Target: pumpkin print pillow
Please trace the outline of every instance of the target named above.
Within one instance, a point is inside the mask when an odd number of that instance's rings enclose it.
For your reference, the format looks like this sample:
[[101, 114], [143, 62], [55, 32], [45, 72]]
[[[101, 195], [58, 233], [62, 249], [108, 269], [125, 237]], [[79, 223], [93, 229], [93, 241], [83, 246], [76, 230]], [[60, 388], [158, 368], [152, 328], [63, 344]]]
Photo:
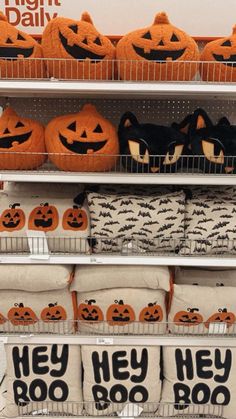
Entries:
[[[57, 17], [51, 20], [47, 25], [42, 36], [42, 44], [44, 56], [47, 60], [47, 68], [50, 76], [60, 79], [75, 79], [106, 80], [114, 77], [114, 63], [111, 62], [115, 57], [115, 48], [109, 38], [103, 35], [96, 29], [90, 16], [87, 12], [83, 12], [80, 20], [75, 20], [63, 17]], [[52, 60], [53, 57], [57, 60]]]
[[122, 265], [103, 265], [99, 266], [83, 265], [76, 265], [73, 282], [70, 289], [81, 293], [84, 292], [88, 292], [98, 290], [114, 288], [142, 288], [158, 290], [156, 289], [162, 289], [168, 292], [170, 288], [170, 273], [167, 266], [142, 266], [132, 265], [128, 266]]
[[[7, 363], [8, 369], [7, 382], [6, 408], [3, 414], [9, 417], [23, 416], [39, 410], [46, 409], [48, 415], [55, 413], [67, 415], [74, 415], [78, 416], [82, 414], [82, 388], [81, 365], [81, 358], [80, 347], [77, 345], [69, 345], [65, 344], [61, 345], [53, 344], [31, 345], [24, 344], [20, 345], [6, 345]], [[75, 410], [74, 401], [78, 402]], [[21, 406], [17, 407], [20, 402]]]
[[87, 238], [90, 233], [90, 221], [86, 204], [75, 204], [74, 199], [66, 197], [64, 198], [57, 195], [53, 198], [44, 194], [36, 195], [26, 195], [2, 192], [0, 196], [0, 224], [1, 252], [16, 252], [29, 251], [27, 235], [28, 230], [33, 231], [36, 237], [31, 239], [32, 251], [38, 253], [39, 242], [37, 238], [37, 232], [41, 233], [44, 232], [47, 238], [48, 247], [51, 252], [74, 252], [79, 253], [88, 251], [89, 248]]
[[156, 81], [165, 80], [174, 81], [187, 80], [189, 81], [193, 79], [198, 69], [199, 52], [196, 42], [182, 30], [176, 27], [171, 24], [166, 13], [162, 12], [156, 15], [153, 24], [147, 27], [133, 31], [127, 34], [118, 42], [116, 56], [119, 61], [118, 69], [120, 78], [124, 80], [143, 80]]
[[165, 302], [166, 292], [163, 290], [154, 290], [142, 288], [141, 289], [127, 288], [115, 288], [113, 289], [98, 290], [91, 292], [78, 292], [77, 296], [78, 308], [77, 315], [79, 332], [83, 332], [120, 334], [124, 333], [135, 334], [161, 334], [166, 332], [166, 309]]
[[218, 270], [220, 269], [214, 270], [199, 269], [185, 268], [180, 268], [178, 267], [175, 272], [175, 284], [181, 284], [196, 285], [213, 287], [216, 286], [229, 286], [231, 287], [236, 286], [236, 269]]
[[0, 275], [1, 279], [0, 284], [0, 290], [18, 290], [32, 292], [59, 290], [65, 289], [71, 282], [73, 278], [72, 272], [73, 270], [73, 265], [39, 265], [6, 265], [2, 264], [0, 267]]
[[94, 253], [103, 252], [114, 252], [135, 253], [155, 251], [164, 252], [176, 251], [184, 234], [185, 196], [183, 192], [172, 193], [160, 196], [142, 196], [134, 194], [128, 194], [123, 196], [111, 194], [102, 194], [94, 192], [88, 192], [88, 202], [91, 219], [91, 236], [95, 239], [94, 248]]
[[37, 333], [72, 333], [74, 330], [74, 318], [73, 299], [76, 296], [68, 290], [68, 287], [61, 290], [57, 290], [38, 292], [31, 292], [12, 290], [1, 290], [0, 293], [1, 304], [0, 313], [0, 332], [9, 332], [22, 333], [26, 332]]
[[164, 369], [164, 377], [159, 415], [168, 417], [173, 416], [183, 416], [191, 414], [191, 417], [219, 417], [227, 419], [235, 419], [236, 401], [234, 396], [236, 391], [235, 371], [236, 365], [236, 349], [232, 348], [198, 347], [200, 348], [178, 347], [167, 347], [163, 347]]
[[206, 199], [205, 200], [201, 197], [187, 201], [186, 206], [185, 229], [185, 235], [186, 241], [181, 250], [181, 254], [203, 255], [232, 254], [236, 254], [236, 231], [235, 218], [236, 210], [235, 206], [236, 202], [236, 198], [227, 199], [218, 197]]
[[[170, 331], [174, 333], [185, 333], [189, 334], [210, 333], [216, 333], [222, 329], [222, 333], [236, 333], [236, 312], [235, 287], [220, 287], [213, 286], [213, 287], [189, 285], [180, 285], [174, 284], [170, 310], [168, 317], [168, 326]], [[221, 327], [219, 323], [225, 323]]]
[[82, 360], [84, 372], [83, 391], [84, 403], [85, 411], [90, 415], [96, 416], [101, 415], [108, 415], [122, 410], [127, 403], [136, 403], [143, 408], [146, 413], [154, 413], [157, 409], [160, 398], [161, 387], [160, 374], [160, 348], [156, 346], [150, 347], [134, 346], [82, 346]]

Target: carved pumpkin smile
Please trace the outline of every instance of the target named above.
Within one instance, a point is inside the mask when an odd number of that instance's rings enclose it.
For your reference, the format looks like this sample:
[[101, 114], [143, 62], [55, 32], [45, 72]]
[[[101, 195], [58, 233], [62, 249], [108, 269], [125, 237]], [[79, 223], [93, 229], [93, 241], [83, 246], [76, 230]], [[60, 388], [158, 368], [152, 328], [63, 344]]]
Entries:
[[143, 58], [147, 60], [156, 61], [164, 61], [164, 64], [167, 59], [170, 60], [178, 60], [184, 53], [186, 49], [187, 48], [185, 48], [178, 50], [161, 50], [151, 49], [149, 53], [144, 51], [146, 50], [143, 48], [138, 47], [133, 44], [133, 47], [136, 53]]
[[34, 51], [34, 48], [26, 48], [12, 47], [8, 45], [6, 46], [1, 46], [0, 49], [0, 57], [6, 59], [15, 59], [15, 60], [19, 58], [30, 58]]
[[0, 148], [8, 148], [6, 149], [13, 147], [17, 145], [22, 144], [27, 141], [30, 137], [32, 133], [32, 131], [29, 132], [21, 135], [7, 136], [5, 136], [0, 138]]
[[67, 39], [63, 36], [61, 32], [59, 30], [59, 35], [61, 42], [67, 53], [76, 59], [87, 59], [96, 60], [91, 62], [94, 62], [92, 63], [98, 62], [104, 59], [106, 55], [101, 55], [94, 53], [91, 51], [85, 49], [77, 44], [69, 45]]
[[89, 150], [90, 151], [94, 151], [95, 152], [100, 150], [104, 147], [107, 142], [107, 140], [92, 142], [83, 142], [76, 140], [75, 140], [69, 144], [67, 140], [63, 135], [59, 133], [59, 137], [62, 144], [69, 150], [77, 154], [87, 154]]
[[233, 54], [231, 55], [226, 59], [225, 60], [223, 55], [212, 53], [214, 54], [212, 54], [215, 60], [222, 63], [223, 64], [232, 67], [236, 67], [236, 54]]

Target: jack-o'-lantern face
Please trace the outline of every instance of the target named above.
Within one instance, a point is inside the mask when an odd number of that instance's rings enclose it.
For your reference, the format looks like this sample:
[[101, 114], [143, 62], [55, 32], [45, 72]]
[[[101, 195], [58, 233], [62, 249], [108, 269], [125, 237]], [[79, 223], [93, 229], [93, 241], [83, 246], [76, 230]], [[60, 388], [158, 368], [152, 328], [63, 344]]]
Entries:
[[19, 208], [17, 208], [21, 205], [19, 203], [15, 203], [11, 205], [8, 207], [10, 208], [3, 211], [0, 217], [0, 231], [5, 231], [12, 232], [21, 230], [24, 227], [25, 223], [25, 213]]
[[49, 154], [49, 158], [62, 170], [77, 171], [101, 171], [108, 170], [114, 165], [117, 158], [116, 156], [119, 152], [118, 140], [115, 127], [99, 113], [93, 105], [87, 104], [83, 108], [78, 114], [64, 116], [53, 119], [46, 128], [46, 146], [49, 153], [62, 153], [62, 155], [58, 155]]
[[45, 155], [36, 153], [45, 153], [44, 132], [43, 126], [39, 123], [30, 119], [21, 117], [11, 108], [7, 107], [0, 117], [0, 169], [28, 169], [35, 168], [42, 164], [45, 160]]
[[22, 303], [18, 303], [20, 304], [15, 303], [13, 308], [11, 308], [8, 312], [8, 318], [11, 323], [16, 326], [22, 325], [25, 326], [30, 325], [35, 323], [39, 320], [38, 319], [34, 311], [29, 307], [25, 307]]
[[1, 312], [0, 314], [0, 325], [4, 324], [7, 320], [2, 314]]
[[42, 204], [38, 207], [34, 208], [31, 213], [30, 213], [28, 226], [30, 230], [35, 230], [42, 231], [46, 232], [55, 230], [57, 227], [59, 223], [59, 215], [57, 210], [55, 206], [50, 205], [47, 203], [43, 203], [45, 204]]
[[141, 310], [139, 317], [139, 321], [142, 322], [158, 322], [162, 321], [163, 317], [163, 312], [161, 306], [156, 304], [156, 302], [154, 303], [150, 303], [145, 307]]
[[215, 40], [206, 44], [201, 56], [201, 61], [207, 61], [207, 63], [203, 63], [200, 67], [200, 72], [203, 80], [214, 81], [216, 82], [221, 81], [236, 81], [236, 26], [234, 26], [233, 31], [231, 36]]
[[107, 310], [106, 316], [107, 322], [108, 320], [109, 325], [115, 326], [116, 325], [124, 325], [129, 323], [135, 321], [135, 313], [133, 309], [130, 305], [126, 304], [124, 304], [123, 300], [115, 300], [115, 304], [110, 305]]
[[[86, 78], [96, 76], [96, 70], [100, 76], [103, 74], [103, 62], [106, 60], [113, 60], [115, 53], [115, 49], [110, 40], [97, 31], [89, 14], [85, 12], [83, 13], [80, 21], [59, 17], [54, 19], [49, 22], [42, 36], [42, 45], [45, 57], [50, 58], [60, 58], [72, 60], [70, 63], [71, 73], [68, 72], [68, 78], [80, 78], [80, 76]], [[110, 67], [109, 65], [105, 66], [110, 74]], [[54, 70], [49, 67], [55, 74], [56, 69], [54, 66]], [[61, 67], [61, 72], [67, 68], [63, 67], [63, 70]], [[82, 68], [84, 68], [84, 72], [82, 75]], [[85, 66], [83, 67], [83, 59]], [[78, 64], [77, 67], [73, 64]]]
[[44, 308], [41, 313], [41, 319], [45, 322], [64, 321], [67, 319], [67, 315], [66, 311], [62, 306], [57, 304], [58, 303], [52, 303], [48, 304], [48, 307]]
[[96, 322], [100, 322], [104, 320], [103, 312], [102, 311], [99, 306], [95, 305], [96, 301], [97, 300], [86, 300], [85, 303], [81, 303], [78, 307], [78, 319], [81, 321]]
[[80, 208], [76, 205], [74, 205], [73, 208], [70, 208], [65, 211], [63, 215], [63, 220], [62, 222], [64, 231], [65, 230], [81, 231], [86, 230], [86, 229], [88, 225], [88, 220], [86, 212]]
[[201, 314], [197, 313], [199, 312], [199, 309], [197, 308], [188, 308], [187, 311], [180, 311], [175, 314], [173, 322], [177, 325], [180, 326], [195, 326], [203, 322], [203, 318]]
[[31, 78], [39, 77], [43, 77], [44, 72], [42, 63], [36, 64], [38, 63], [28, 59], [38, 58], [42, 58], [42, 48], [39, 43], [26, 33], [19, 30], [8, 22], [6, 17], [0, 11], [0, 59], [1, 77], [10, 77], [23, 78], [33, 77]]
[[[178, 65], [171, 65], [176, 62], [197, 60], [199, 57], [198, 49], [194, 40], [183, 31], [171, 25], [165, 13], [160, 13], [156, 15], [153, 25], [145, 28], [136, 30], [124, 36], [117, 44], [117, 60], [128, 60], [125, 64], [120, 63], [120, 75], [123, 80], [131, 72], [133, 81], [134, 79], [155, 80], [176, 79], [178, 73], [178, 80], [191, 80], [197, 71], [197, 66], [193, 64], [192, 68], [186, 62], [185, 69]], [[136, 64], [135, 61], [140, 62], [144, 65]]]
[[222, 308], [224, 309], [219, 308], [217, 313], [215, 313], [211, 316], [209, 318], [205, 323], [205, 325], [208, 329], [211, 322], [212, 323], [223, 323], [227, 324], [227, 328], [229, 328], [234, 322], [235, 324], [236, 317], [234, 313], [233, 312], [229, 312], [228, 313], [227, 308]]

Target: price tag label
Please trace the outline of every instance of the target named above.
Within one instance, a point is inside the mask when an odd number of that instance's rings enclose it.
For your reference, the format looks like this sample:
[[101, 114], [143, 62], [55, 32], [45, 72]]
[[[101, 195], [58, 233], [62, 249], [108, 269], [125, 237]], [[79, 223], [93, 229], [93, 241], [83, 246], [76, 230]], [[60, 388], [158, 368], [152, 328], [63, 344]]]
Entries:
[[20, 338], [23, 339], [28, 339], [34, 336], [34, 334], [27, 334], [25, 335], [20, 335]]
[[102, 259], [95, 257], [90, 257], [90, 263], [97, 264], [102, 264], [103, 263]]
[[49, 413], [48, 410], [49, 409], [43, 408], [45, 409], [41, 409], [32, 411], [32, 415], [34, 416], [41, 415], [45, 415]]
[[226, 334], [227, 330], [227, 324], [222, 322], [223, 323], [209, 323], [209, 333], [212, 334]]
[[98, 337], [100, 338], [97, 338], [96, 343], [98, 345], [113, 345], [113, 338], [102, 337]]
[[132, 419], [135, 417], [139, 417], [143, 410], [143, 408], [136, 404], [132, 403], [127, 403], [122, 411], [117, 413], [119, 417], [129, 417], [127, 418]]
[[48, 260], [49, 258], [49, 251], [48, 247], [47, 238], [44, 232], [31, 230], [27, 230], [28, 245], [29, 245], [31, 255], [30, 256], [31, 259]]

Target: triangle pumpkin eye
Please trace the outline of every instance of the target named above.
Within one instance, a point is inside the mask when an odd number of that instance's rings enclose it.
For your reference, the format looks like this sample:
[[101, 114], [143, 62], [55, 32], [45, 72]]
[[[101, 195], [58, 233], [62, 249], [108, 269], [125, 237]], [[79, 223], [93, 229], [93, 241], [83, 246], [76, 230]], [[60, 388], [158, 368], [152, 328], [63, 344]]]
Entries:
[[76, 122], [75, 121], [71, 123], [67, 128], [72, 131], [75, 132], [76, 132]]
[[72, 25], [68, 27], [76, 34], [78, 33], [78, 26], [76, 25]]
[[102, 45], [99, 37], [97, 37], [94, 42], [96, 44], [101, 46]]
[[179, 40], [177, 36], [173, 33], [172, 37], [171, 38], [171, 42], [178, 42]]
[[4, 134], [9, 134], [11, 132], [7, 129], [9, 128], [6, 128], [3, 133]]
[[98, 133], [102, 133], [103, 131], [101, 126], [99, 125], [101, 124], [97, 124], [97, 125], [93, 132]]
[[19, 123], [18, 121], [16, 125], [15, 128], [24, 127], [24, 124], [23, 123], [19, 121]]
[[227, 40], [220, 45], [222, 46], [227, 46], [231, 47], [232, 45], [231, 46], [231, 41], [229, 40]]
[[152, 39], [150, 31], [146, 32], [142, 37], [142, 38], [151, 40]]
[[25, 41], [25, 38], [19, 33], [18, 32], [17, 40]]

